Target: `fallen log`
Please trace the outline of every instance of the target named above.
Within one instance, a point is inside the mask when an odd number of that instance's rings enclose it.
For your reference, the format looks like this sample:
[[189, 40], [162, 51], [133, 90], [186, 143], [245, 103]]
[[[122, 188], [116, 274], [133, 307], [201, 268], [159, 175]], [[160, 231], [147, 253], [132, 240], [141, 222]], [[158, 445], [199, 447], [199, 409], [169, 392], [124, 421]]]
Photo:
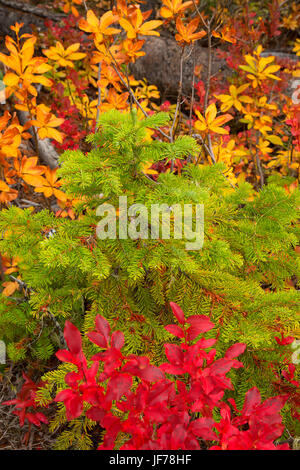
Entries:
[[[173, 99], [177, 97], [177, 92], [180, 79], [180, 65], [181, 48], [173, 38], [162, 36], [158, 37], [155, 36], [151, 37], [142, 37], [145, 41], [143, 48], [146, 54], [131, 65], [131, 71], [136, 79], [146, 78], [150, 84], [154, 84], [159, 88], [162, 93], [163, 98], [167, 97]], [[192, 48], [186, 48], [183, 69], [183, 77], [182, 90], [184, 95], [190, 95], [193, 77], [194, 65], [198, 66], [202, 66], [202, 79], [206, 80], [208, 57], [208, 49], [197, 44]], [[217, 58], [214, 50], [212, 53], [212, 75], [226, 70], [225, 62]]]
[[[146, 78], [149, 83], [157, 86], [161, 92], [162, 99], [168, 98], [172, 101], [176, 100], [180, 76], [180, 60], [181, 48], [177, 43], [174, 38], [163, 34], [161, 37], [152, 36], [141, 37], [146, 41], [142, 49], [147, 53], [131, 65], [131, 71], [136, 79], [141, 79]], [[45, 29], [45, 19], [49, 19], [58, 22], [67, 15], [60, 13], [55, 13], [51, 10], [51, 6], [46, 6], [42, 8], [38, 7], [16, 0], [0, 0], [0, 35], [4, 36], [11, 33], [10, 26], [14, 24], [18, 21], [24, 23], [24, 32], [32, 32], [33, 27], [39, 31]], [[208, 49], [195, 43], [192, 51], [186, 48], [185, 54], [186, 58], [183, 67], [183, 76], [182, 91], [184, 96], [190, 96], [193, 76], [194, 65], [198, 66], [202, 66], [202, 80], [206, 81], [208, 58]], [[212, 75], [220, 74], [220, 80], [231, 73], [226, 65], [225, 61], [218, 58], [214, 48], [212, 51]], [[274, 55], [279, 59], [283, 59], [298, 60], [294, 54], [288, 54], [280, 52], [264, 51], [261, 56]], [[147, 9], [152, 8], [155, 14], [156, 2], [153, 0], [148, 0], [142, 9]], [[288, 87], [289, 94], [291, 94], [291, 86]]]
[[[149, 83], [156, 85], [163, 92], [165, 97], [174, 98], [177, 96], [177, 92], [179, 80], [179, 74], [180, 48], [173, 38], [164, 36], [158, 37], [148, 37], [143, 38], [145, 41], [144, 49], [147, 54], [132, 65], [132, 70], [136, 78], [140, 79], [145, 77]], [[10, 26], [18, 22], [24, 23], [24, 32], [32, 33], [33, 29], [40, 31], [45, 29], [45, 19], [49, 19], [58, 22], [67, 15], [51, 12], [48, 7], [42, 8], [38, 7], [22, 2], [15, 0], [0, 0], [0, 35], [4, 36], [11, 33]], [[192, 52], [185, 62], [183, 73], [183, 94], [190, 94], [193, 71], [194, 58]], [[196, 65], [203, 65], [204, 78], [207, 61], [207, 49], [200, 46], [196, 45], [195, 50]], [[212, 69], [212, 74], [217, 73], [224, 63], [216, 58], [213, 52]], [[155, 14], [156, 1], [151, 0], [147, 0], [147, 5], [142, 5], [145, 10], [152, 8]]]
[[54, 13], [50, 10], [51, 6], [49, 7], [42, 8], [19, 1], [13, 0], [0, 0], [0, 35], [4, 36], [11, 33], [10, 26], [15, 24], [17, 22], [24, 23], [24, 28], [23, 32], [31, 33], [34, 27], [39, 31], [45, 29], [45, 20], [48, 19], [55, 21], [59, 21], [67, 15], [58, 13]]

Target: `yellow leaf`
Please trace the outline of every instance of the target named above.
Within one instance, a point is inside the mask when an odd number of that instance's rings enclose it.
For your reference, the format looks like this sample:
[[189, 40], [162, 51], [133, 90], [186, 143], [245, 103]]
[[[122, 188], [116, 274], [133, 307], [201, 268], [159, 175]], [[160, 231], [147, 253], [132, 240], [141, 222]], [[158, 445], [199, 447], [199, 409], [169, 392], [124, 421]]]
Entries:
[[282, 146], [284, 145], [282, 140], [279, 136], [273, 135], [265, 135], [265, 138], [275, 145], [279, 145]]
[[13, 282], [3, 282], [2, 285], [4, 288], [2, 292], [2, 296], [3, 295], [7, 297], [11, 296], [18, 288], [19, 286], [17, 282], [15, 281]]

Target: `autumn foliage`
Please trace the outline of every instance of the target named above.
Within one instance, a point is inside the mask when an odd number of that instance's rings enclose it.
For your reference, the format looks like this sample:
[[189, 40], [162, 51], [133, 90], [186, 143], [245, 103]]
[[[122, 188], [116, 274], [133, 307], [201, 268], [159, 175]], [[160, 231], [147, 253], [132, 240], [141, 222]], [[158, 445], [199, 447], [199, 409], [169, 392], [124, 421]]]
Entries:
[[[81, 442], [78, 448], [92, 448], [90, 434], [102, 432], [99, 449], [143, 450], [147, 449], [288, 450], [299, 429], [299, 366], [292, 357], [299, 340], [299, 320], [288, 311], [286, 325], [266, 298], [283, 292], [286, 304], [278, 298], [278, 309], [298, 308], [293, 296], [299, 289], [299, 226], [294, 214], [299, 209], [298, 199], [300, 175], [300, 44], [299, 31], [300, 9], [297, 2], [264, 1], [260, 11], [257, 2], [234, 2], [226, 7], [216, 0], [203, 7], [198, 0], [162, 0], [156, 12], [145, 9], [143, 2], [132, 0], [103, 1], [57, 0], [52, 5], [64, 14], [60, 22], [46, 21], [44, 30], [38, 33], [26, 33], [23, 24], [12, 25], [0, 51], [0, 76], [5, 87], [0, 93], [0, 207], [6, 215], [12, 208], [20, 219], [1, 232], [0, 249], [0, 327], [9, 343], [8, 360], [22, 363], [24, 384], [14, 400], [5, 400], [2, 405], [13, 405], [21, 427], [27, 428], [27, 441], [32, 425], [57, 431], [61, 422], [74, 425], [71, 431], [63, 431], [57, 445], [67, 449], [71, 441]], [[167, 197], [185, 173], [212, 171], [211, 190], [217, 206], [230, 199], [247, 211], [242, 227], [237, 220], [226, 222], [219, 215], [206, 221], [205, 236], [211, 251], [197, 254], [195, 263], [205, 259], [209, 269], [208, 284], [199, 287], [199, 303], [206, 313], [190, 315], [166, 295], [174, 291], [183, 305], [187, 305], [192, 277], [186, 276], [186, 288], [172, 291], [177, 272], [169, 280], [159, 244], [157, 258], [147, 270], [139, 256], [140, 244], [136, 249], [136, 262], [144, 277], [132, 296], [145, 299], [148, 310], [152, 313], [147, 290], [158, 301], [164, 330], [174, 337], [174, 342], [161, 341], [159, 355], [149, 330], [143, 331], [145, 312], [136, 312], [131, 303], [137, 299], [127, 298], [119, 291], [120, 309], [126, 313], [126, 328], [141, 332], [147, 352], [128, 354], [127, 331], [116, 328], [121, 315], [109, 319], [91, 307], [101, 288], [103, 273], [86, 287], [88, 264], [84, 249], [100, 257], [94, 262], [106, 269], [103, 252], [98, 251], [90, 199], [110, 200], [105, 191], [96, 197], [92, 190], [94, 160], [98, 147], [97, 134], [102, 116], [114, 110], [131, 116], [134, 124], [162, 112], [170, 119], [146, 128], [142, 144], [135, 148], [131, 140], [134, 132], [126, 129], [128, 146], [132, 145], [132, 173], [120, 176], [111, 163], [115, 151], [112, 144], [99, 171], [99, 179], [116, 175], [109, 189], [116, 192], [127, 175], [137, 179], [125, 193], [132, 197], [141, 176], [152, 188], [165, 184]], [[58, 221], [65, 223], [65, 240], [79, 240], [82, 257], [82, 285], [85, 290], [82, 298], [67, 278], [68, 293], [59, 285], [61, 303], [69, 302], [66, 310], [57, 302], [55, 314], [51, 313], [54, 289], [42, 275], [39, 287], [43, 302], [22, 275], [34, 276], [17, 250], [21, 245], [17, 231], [25, 222], [28, 226], [28, 253], [34, 243], [45, 243], [55, 236]], [[257, 290], [262, 288], [261, 305], [255, 312], [264, 325], [268, 325], [273, 347], [264, 347], [264, 366], [274, 377], [268, 391], [239, 382], [245, 351], [250, 351], [258, 369], [262, 359], [256, 355], [255, 330], [253, 325], [253, 342], [235, 342], [225, 350], [218, 336], [231, 344], [230, 316], [240, 311], [240, 319], [234, 333], [242, 335], [243, 321], [250, 313], [242, 310], [240, 298], [228, 301], [226, 290], [216, 285], [214, 261], [226, 271], [224, 283], [235, 274], [248, 283], [247, 302], [256, 301]], [[178, 93], [175, 97], [144, 78], [136, 79], [131, 69], [145, 54], [146, 41], [155, 41], [163, 33], [175, 42], [178, 52]], [[284, 233], [282, 226], [290, 224], [287, 252], [281, 253], [262, 244], [263, 256], [256, 253], [256, 235], [264, 244], [272, 223], [277, 237]], [[79, 191], [66, 191], [63, 152], [78, 151], [78, 160], [89, 168], [75, 168]], [[155, 155], [169, 144], [175, 152], [145, 160], [136, 172], [137, 154], [145, 144]], [[281, 224], [274, 199], [264, 189], [276, 184], [281, 198], [293, 213], [280, 214], [284, 220]], [[186, 137], [193, 139], [195, 152], [177, 153], [176, 144]], [[47, 371], [50, 358], [58, 369], [41, 381], [31, 380], [29, 371], [37, 369], [39, 377]], [[45, 327], [51, 330], [51, 342], [30, 356], [36, 341], [38, 345]], [[259, 226], [262, 217], [266, 222], [265, 233], [248, 232], [246, 218]], [[132, 279], [122, 277], [120, 266], [112, 266], [112, 276], [127, 288]], [[48, 145], [59, 159], [46, 160], [40, 144]], [[94, 330], [82, 326], [84, 318], [92, 312], [95, 318]], [[207, 53], [206, 66], [197, 64], [197, 46]], [[191, 63], [190, 92], [185, 91], [184, 71]], [[159, 282], [148, 283], [152, 267], [159, 271]], [[286, 44], [289, 54], [272, 52], [281, 41]], [[177, 324], [165, 324], [170, 305]], [[33, 217], [43, 211], [45, 215], [42, 229]], [[121, 166], [126, 166], [124, 146], [120, 137]], [[274, 348], [280, 349], [280, 363], [270, 358]], [[16, 249], [16, 254], [2, 248], [8, 239]], [[75, 435], [76, 419], [85, 424], [86, 435], [78, 428]], [[64, 250], [54, 258], [65, 268]], [[214, 59], [222, 64], [218, 73], [213, 72]], [[24, 209], [31, 211], [31, 223], [26, 219]], [[185, 276], [184, 266], [178, 266], [179, 276]], [[272, 274], [281, 262], [282, 273]], [[91, 217], [88, 228], [84, 225], [85, 217]], [[229, 244], [235, 255], [230, 259]], [[264, 216], [254, 219], [259, 210]], [[247, 237], [248, 247], [245, 254], [244, 245]], [[194, 301], [190, 311], [197, 311]], [[227, 230], [231, 222], [232, 236]]]
[[[180, 344], [165, 344], [165, 353], [167, 361], [158, 367], [151, 364], [148, 357], [131, 355], [123, 356], [124, 336], [120, 331], [111, 332], [110, 324], [98, 314], [95, 323], [95, 330], [87, 333], [88, 339], [102, 350], [87, 360], [82, 348], [82, 339], [79, 331], [72, 323], [66, 322], [64, 333], [68, 349], [58, 351], [56, 355], [60, 361], [73, 364], [76, 369], [66, 375], [65, 380], [67, 387], [56, 395], [55, 402], [64, 402], [68, 421], [84, 415], [89, 419], [96, 422], [106, 431], [100, 449], [114, 449], [118, 441], [121, 450], [152, 450], [167, 449], [198, 450], [202, 448], [225, 450], [289, 450], [288, 444], [274, 445], [274, 440], [278, 439], [283, 431], [282, 420], [279, 413], [288, 397], [281, 396], [275, 397], [262, 402], [259, 390], [252, 388], [246, 392], [243, 410], [238, 410], [233, 399], [228, 399], [228, 404], [224, 400], [224, 391], [232, 388], [231, 380], [227, 375], [231, 369], [237, 369], [244, 366], [237, 358], [246, 348], [245, 344], [234, 344], [225, 352], [224, 357], [216, 359], [216, 350], [211, 347], [216, 343], [216, 339], [205, 339], [204, 334], [215, 326], [205, 315], [190, 316], [187, 320], [178, 304], [170, 303], [177, 323], [165, 326], [166, 330], [180, 340]], [[219, 410], [220, 420], [215, 421], [215, 409]]]

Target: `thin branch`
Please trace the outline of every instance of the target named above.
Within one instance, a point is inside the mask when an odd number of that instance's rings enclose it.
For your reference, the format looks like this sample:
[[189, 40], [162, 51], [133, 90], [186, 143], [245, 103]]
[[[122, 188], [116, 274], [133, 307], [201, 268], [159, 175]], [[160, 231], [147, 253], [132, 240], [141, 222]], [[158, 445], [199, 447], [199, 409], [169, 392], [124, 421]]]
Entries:
[[[201, 135], [199, 134], [193, 134], [192, 137], [200, 139], [202, 144], [209, 155], [210, 156], [213, 163], [214, 164], [216, 164], [216, 159], [212, 147], [210, 151], [210, 149], [205, 143]], [[237, 187], [233, 184], [232, 184], [224, 173], [220, 171], [220, 172], [230, 185], [234, 190]]]
[[3, 281], [4, 281], [4, 270], [3, 266], [2, 257], [0, 253], [0, 280]]
[[180, 111], [181, 101], [182, 90], [183, 74], [184, 51], [184, 46], [181, 51], [180, 62], [180, 75], [178, 89], [176, 108], [173, 121], [170, 130], [170, 141], [173, 142], [174, 138], [173, 132], [177, 117]]
[[[149, 116], [147, 112], [145, 111], [136, 98], [130, 86], [128, 86], [126, 82], [123, 78], [115, 64], [112, 64], [112, 66], [120, 79], [122, 83], [127, 90], [131, 96], [133, 100], [140, 110], [141, 110], [145, 117], [147, 117]], [[162, 135], [170, 141], [170, 137], [159, 128], [155, 129]]]
[[196, 11], [202, 22], [203, 26], [207, 29], [207, 24], [204, 19], [195, 1], [196, 0], [192, 0], [193, 2], [194, 7]]
[[[204, 114], [208, 106], [208, 102], [209, 98], [211, 81], [212, 69], [212, 30], [211, 26], [215, 17], [215, 11], [211, 16], [210, 20], [205, 21], [197, 5], [196, 4], [195, 0], [192, 0], [197, 13], [206, 29], [208, 38], [207, 59], [207, 72], [205, 92], [204, 105]], [[213, 150], [210, 133], [207, 137], [208, 143], [208, 152], [214, 164], [216, 163], [216, 161]]]
[[120, 79], [122, 83], [125, 87], [131, 96], [135, 103], [142, 112], [146, 118], [147, 116], [148, 118], [148, 113], [145, 111], [136, 98], [132, 90], [127, 84], [119, 72], [117, 66], [116, 68], [115, 64], [112, 64], [112, 66]]
[[[173, 142], [175, 133], [174, 134], [174, 129], [178, 115], [179, 115], [181, 106], [182, 87], [183, 81], [183, 72], [184, 52], [184, 46], [183, 46], [181, 51], [180, 62], [180, 76], [179, 80], [178, 91], [176, 107], [172, 124], [170, 130], [170, 142]], [[175, 171], [174, 170], [174, 159], [172, 159], [171, 164], [171, 172]]]
[[189, 114], [189, 135], [191, 135], [192, 131], [192, 118], [194, 102], [195, 92], [195, 69], [196, 59], [195, 52], [194, 50], [193, 61], [193, 70], [192, 85], [191, 100]]
[[21, 198], [21, 202], [24, 202], [30, 205], [30, 206], [34, 206], [39, 207], [42, 205], [39, 203], [37, 203], [33, 201], [28, 200], [23, 198], [22, 200]]
[[216, 163], [216, 161], [212, 145], [211, 136], [209, 133], [207, 137], [208, 141], [208, 146], [210, 155], [214, 164]]
[[85, 0], [83, 0], [83, 4], [87, 13], [88, 9], [87, 4]]
[[256, 165], [260, 179], [260, 187], [262, 188], [264, 185], [264, 174], [260, 158], [258, 154], [258, 150], [259, 138], [258, 132], [257, 131], [256, 139], [255, 158]]
[[[203, 137], [199, 134], [193, 134], [192, 137], [200, 139], [202, 144], [209, 155], [210, 156], [213, 163], [214, 164], [216, 163], [216, 159], [211, 144], [209, 148], [205, 143]], [[211, 138], [210, 140], [210, 145], [211, 143]]]
[[212, 61], [212, 44], [211, 37], [212, 39], [211, 30], [211, 21], [208, 21], [207, 31], [208, 39], [208, 49], [207, 54], [208, 66], [207, 71], [206, 88], [204, 104], [204, 113], [206, 110], [208, 105], [208, 101], [210, 90], [211, 75]]
[[95, 132], [99, 131], [98, 130], [98, 123], [100, 114], [101, 98], [101, 88], [100, 84], [101, 76], [101, 70], [102, 64], [103, 63], [99, 62], [98, 67], [98, 75], [97, 79], [98, 93], [97, 112], [96, 119], [96, 123]]
[[59, 337], [62, 347], [63, 347], [66, 349], [67, 349], [67, 345], [65, 340], [63, 331], [58, 321], [57, 321], [55, 316], [47, 309], [47, 313], [52, 320], [59, 332]]
[[144, 176], [153, 183], [157, 184], [161, 184], [160, 183], [154, 180], [146, 174], [147, 173], [142, 172], [143, 176]]
[[[130, 85], [128, 71], [128, 64], [126, 64], [126, 77], [128, 88], [130, 88]], [[132, 109], [133, 103], [132, 96], [130, 93], [130, 110], [132, 113]]]

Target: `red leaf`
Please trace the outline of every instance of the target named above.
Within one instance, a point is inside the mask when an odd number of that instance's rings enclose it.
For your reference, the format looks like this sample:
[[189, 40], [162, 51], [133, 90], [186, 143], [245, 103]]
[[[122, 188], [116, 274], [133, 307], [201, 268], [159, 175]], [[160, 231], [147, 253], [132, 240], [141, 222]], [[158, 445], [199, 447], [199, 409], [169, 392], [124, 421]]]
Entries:
[[106, 411], [100, 408], [96, 407], [91, 407], [86, 413], [86, 417], [94, 421], [98, 421], [98, 422], [102, 420], [106, 413]]
[[70, 351], [66, 350], [60, 350], [56, 352], [56, 356], [59, 360], [63, 362], [67, 362], [75, 364], [77, 364], [77, 361], [71, 353]]
[[171, 436], [171, 449], [173, 450], [180, 449], [184, 448], [184, 442], [187, 437], [187, 432], [183, 425], [181, 424], [177, 424], [173, 430]]
[[293, 342], [295, 339], [295, 338], [290, 336], [284, 337], [283, 333], [281, 331], [281, 338], [277, 337], [275, 337], [276, 342], [280, 345], [287, 345], [293, 343]]
[[99, 315], [97, 315], [95, 321], [96, 328], [98, 331], [100, 333], [106, 338], [107, 342], [108, 342], [110, 330], [110, 326], [106, 319]]
[[70, 389], [66, 389], [61, 391], [60, 391], [56, 396], [54, 400], [56, 402], [64, 401], [70, 399], [71, 399], [75, 392]]
[[209, 368], [213, 374], [223, 375], [227, 373], [231, 368], [236, 368], [243, 367], [242, 363], [233, 359], [233, 360], [225, 358], [220, 358], [213, 363], [209, 365]]
[[244, 352], [246, 348], [246, 344], [242, 343], [237, 343], [233, 345], [226, 351], [226, 352], [224, 357], [228, 359], [232, 359], [238, 356]]
[[81, 336], [79, 331], [71, 322], [67, 321], [65, 322], [64, 335], [65, 339], [67, 343], [69, 349], [71, 353], [75, 355], [79, 354], [82, 348], [82, 345]]
[[18, 399], [14, 399], [12, 400], [1, 402], [1, 405], [11, 405], [19, 403], [19, 400]]
[[36, 415], [37, 414], [31, 413], [26, 413], [25, 418], [27, 418], [28, 422], [29, 422], [39, 427], [40, 425], [40, 421]]
[[255, 387], [254, 387], [247, 391], [247, 392], [245, 396], [244, 407], [243, 405], [242, 415], [245, 416], [250, 416], [251, 414], [258, 405], [260, 405], [261, 401], [261, 396], [259, 390]]
[[198, 341], [197, 346], [198, 344], [200, 348], [203, 349], [209, 348], [215, 344], [217, 340], [214, 338], [207, 339], [203, 338], [202, 338]]
[[71, 388], [76, 388], [77, 386], [77, 382], [83, 378], [83, 374], [80, 370], [80, 372], [75, 372], [75, 371], [66, 374], [65, 379], [66, 384]]
[[69, 420], [74, 419], [80, 416], [82, 412], [83, 408], [83, 405], [81, 397], [71, 389], [65, 389], [57, 394], [56, 398], [53, 400], [56, 402], [62, 401], [65, 403], [67, 419]]
[[74, 395], [73, 398], [65, 403], [67, 419], [69, 419], [69, 420], [78, 418], [81, 414], [83, 410], [83, 404], [81, 399], [79, 395]]
[[82, 395], [82, 400], [87, 402], [90, 404], [99, 406], [103, 400], [103, 394], [100, 388], [96, 385], [88, 386], [84, 391]]
[[165, 330], [166, 330], [173, 335], [179, 338], [184, 338], [184, 334], [183, 329], [176, 325], [167, 325], [166, 327], [165, 325]]
[[204, 333], [212, 329], [216, 325], [210, 321], [209, 317], [202, 315], [196, 315], [188, 318], [187, 321], [191, 326], [188, 330], [188, 340], [192, 340], [196, 338], [199, 334]]
[[102, 348], [107, 348], [108, 344], [107, 345], [107, 340], [103, 335], [102, 333], [93, 331], [88, 333], [87, 332], [87, 337], [95, 344]]
[[124, 339], [124, 335], [123, 333], [119, 331], [116, 331], [112, 334], [111, 339], [111, 346], [119, 350], [121, 350], [121, 349], [124, 345], [125, 340]]
[[179, 346], [171, 344], [165, 344], [165, 352], [168, 359], [172, 364], [181, 366], [183, 361], [184, 355], [182, 350]]
[[112, 378], [111, 378], [109, 382], [108, 383], [107, 390], [107, 394], [106, 396], [108, 400], [114, 400], [119, 401], [123, 395], [127, 395], [131, 387], [132, 383], [132, 378], [129, 374], [125, 374], [119, 373]]
[[145, 381], [154, 382], [158, 381], [164, 378], [163, 372], [157, 367], [149, 364], [149, 358], [142, 356], [132, 357], [125, 365], [122, 370], [125, 372], [138, 377], [145, 380]]
[[139, 374], [139, 377], [146, 381], [152, 382], [156, 382], [165, 378], [164, 374], [163, 373], [158, 367], [153, 366], [149, 366], [144, 369], [141, 370]]
[[47, 424], [48, 424], [48, 420], [46, 416], [42, 413], [41, 412], [37, 412], [36, 415], [36, 416], [39, 420], [39, 421], [44, 423]]
[[228, 398], [228, 401], [232, 406], [236, 414], [238, 415], [240, 412], [237, 407], [235, 400], [232, 398]]
[[212, 430], [212, 429], [214, 425], [215, 424], [213, 419], [204, 417], [196, 420], [191, 423], [189, 427], [189, 431], [190, 429], [194, 435], [202, 439], [209, 440], [217, 440], [217, 436], [216, 435]]
[[148, 404], [152, 407], [157, 405], [161, 405], [165, 402], [166, 402], [174, 386], [172, 382], [166, 381], [165, 381], [154, 384], [149, 393], [148, 398]]
[[179, 323], [183, 324], [185, 323], [185, 319], [184, 314], [182, 310], [176, 303], [172, 302], [170, 302], [170, 305], [174, 315], [178, 321]]
[[25, 422], [25, 416], [26, 412], [25, 408], [23, 409], [18, 413], [17, 412], [13, 412], [19, 416], [20, 427], [24, 427], [23, 426]]
[[176, 366], [168, 363], [165, 363], [160, 365], [160, 369], [165, 372], [169, 374], [177, 375], [181, 375], [185, 373], [185, 369], [180, 366]]

